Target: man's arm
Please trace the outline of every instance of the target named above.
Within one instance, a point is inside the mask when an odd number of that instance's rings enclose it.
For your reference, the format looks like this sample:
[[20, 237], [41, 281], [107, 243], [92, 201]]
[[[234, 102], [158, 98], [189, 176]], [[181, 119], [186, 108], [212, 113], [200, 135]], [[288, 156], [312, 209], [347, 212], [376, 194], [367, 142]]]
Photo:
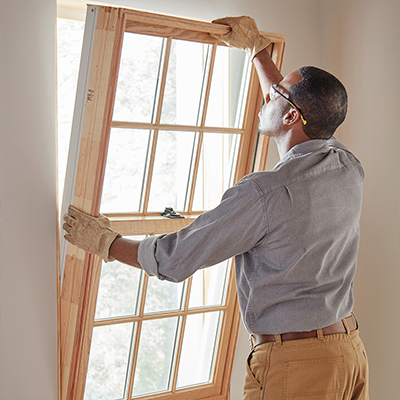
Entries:
[[271, 42], [271, 40], [261, 35], [254, 20], [247, 16], [242, 16], [238, 17], [228, 17], [214, 20], [213, 23], [223, 24], [231, 27], [231, 31], [227, 34], [223, 35], [211, 35], [215, 38], [223, 42], [232, 47], [235, 47], [245, 51], [253, 62], [258, 74], [261, 87], [265, 98], [268, 94], [272, 83], [279, 83], [283, 77], [272, 60], [266, 48]]
[[203, 213], [188, 226], [177, 232], [148, 238], [142, 241], [137, 241], [123, 238], [118, 233], [111, 230], [109, 221], [105, 216], [93, 217], [73, 207], [69, 206], [69, 213], [64, 216], [65, 223], [62, 227], [68, 232], [65, 236], [66, 240], [88, 252], [102, 257], [106, 262], [117, 260], [134, 267], [144, 269], [148, 275], [175, 282], [180, 282], [192, 275], [199, 269], [208, 267], [219, 263], [236, 255], [244, 253], [253, 248], [269, 232], [266, 222], [262, 216], [264, 207], [263, 201], [256, 187], [251, 180], [242, 179], [239, 183], [225, 192], [219, 205], [213, 209]]
[[278, 83], [284, 78], [277, 68], [266, 49], [264, 49], [256, 54], [253, 60], [253, 63], [256, 69], [264, 97], [268, 102], [270, 98], [266, 99], [269, 94], [269, 91], [272, 83]]
[[132, 240], [121, 237], [117, 237], [111, 245], [109, 252], [109, 256], [121, 262], [129, 265], [134, 267], [142, 269], [142, 268], [138, 261], [138, 248], [141, 241]]

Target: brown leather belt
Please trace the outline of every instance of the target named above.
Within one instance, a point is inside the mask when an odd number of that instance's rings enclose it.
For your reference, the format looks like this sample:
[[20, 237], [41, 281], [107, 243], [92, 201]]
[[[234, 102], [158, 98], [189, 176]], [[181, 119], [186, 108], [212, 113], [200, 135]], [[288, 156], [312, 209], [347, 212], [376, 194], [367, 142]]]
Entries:
[[[358, 328], [358, 324], [355, 317], [352, 313], [351, 315], [340, 321], [332, 325], [322, 328], [323, 335], [328, 335], [346, 332], [346, 328], [343, 321], [346, 321], [349, 331], [353, 331]], [[302, 332], [285, 333], [280, 335], [282, 341], [295, 340], [300, 339], [313, 338], [318, 337], [318, 333], [317, 329], [312, 331]], [[276, 342], [276, 335], [252, 334], [253, 342], [253, 346], [268, 342]]]

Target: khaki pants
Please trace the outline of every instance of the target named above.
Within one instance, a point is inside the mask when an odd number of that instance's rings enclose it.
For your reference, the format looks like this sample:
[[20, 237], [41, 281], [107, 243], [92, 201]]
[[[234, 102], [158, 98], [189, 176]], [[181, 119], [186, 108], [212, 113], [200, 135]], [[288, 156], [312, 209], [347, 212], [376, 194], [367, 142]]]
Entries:
[[280, 342], [278, 337], [278, 342], [264, 343], [260, 344], [253, 349], [248, 358], [244, 388], [243, 400], [332, 400], [351, 400], [355, 399], [368, 400], [368, 362], [364, 347], [357, 330], [349, 333], [342, 333], [324, 336], [320, 333], [318, 338], [303, 339]]

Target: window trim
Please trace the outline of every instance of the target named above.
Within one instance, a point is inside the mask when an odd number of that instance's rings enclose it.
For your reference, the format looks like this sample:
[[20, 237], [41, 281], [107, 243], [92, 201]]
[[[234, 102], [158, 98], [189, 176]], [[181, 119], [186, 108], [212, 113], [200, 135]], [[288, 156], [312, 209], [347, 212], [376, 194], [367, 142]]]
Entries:
[[[81, 106], [75, 107], [74, 130], [82, 134], [81, 140], [75, 139], [68, 160], [69, 165], [75, 165], [67, 175], [62, 214], [69, 203], [93, 215], [98, 215], [110, 129], [117, 124], [111, 122], [117, 82], [119, 60], [124, 32], [129, 30], [132, 23], [136, 24], [135, 32], [145, 33], [156, 32], [158, 36], [187, 37], [194, 41], [199, 41], [213, 44], [217, 42], [208, 33], [223, 34], [229, 31], [228, 27], [208, 22], [112, 7], [88, 6], [86, 31], [96, 38], [83, 47], [83, 63], [87, 68], [80, 71], [77, 98]], [[61, 389], [61, 399], [79, 399], [83, 398], [90, 346], [101, 267], [100, 259], [68, 244], [65, 253], [61, 249], [60, 261], [65, 263], [60, 272], [62, 277], [59, 304], [60, 327], [59, 338]], [[201, 385], [203, 399], [227, 399], [240, 319], [235, 286], [234, 268], [231, 268], [226, 304], [224, 308], [226, 322], [220, 335], [219, 345], [222, 356], [218, 358], [215, 368], [223, 372], [213, 384]], [[239, 150], [235, 181], [253, 170], [264, 170], [269, 139], [263, 136], [257, 137], [258, 111], [261, 105], [262, 97], [256, 72], [252, 66], [245, 117], [244, 129]], [[196, 212], [184, 219], [172, 220], [151, 216], [144, 217], [165, 232], [173, 232], [188, 224], [196, 217]], [[112, 227], [123, 234], [132, 232], [132, 224], [139, 225], [142, 218], [121, 220], [121, 216], [110, 216]], [[274, 46], [274, 61], [280, 70], [284, 49], [284, 35], [262, 33], [272, 39]], [[199, 386], [178, 391], [173, 398], [187, 398], [188, 393], [199, 392]], [[139, 398], [164, 398], [171, 395], [162, 393]], [[96, 78], [101, 74], [101, 79]]]

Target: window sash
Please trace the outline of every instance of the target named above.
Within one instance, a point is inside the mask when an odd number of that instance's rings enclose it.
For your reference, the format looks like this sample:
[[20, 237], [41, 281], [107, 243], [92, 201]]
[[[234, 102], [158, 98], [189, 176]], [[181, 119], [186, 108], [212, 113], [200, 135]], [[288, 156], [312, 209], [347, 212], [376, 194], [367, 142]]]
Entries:
[[[206, 127], [204, 112], [200, 125], [195, 127], [160, 124], [160, 110], [154, 124], [142, 124], [112, 121], [113, 106], [117, 83], [119, 60], [124, 32], [132, 32], [167, 37], [168, 42], [173, 38], [215, 45], [216, 41], [208, 33], [225, 34], [230, 28], [207, 22], [123, 9], [88, 6], [85, 36], [90, 38], [84, 42], [73, 127], [76, 136], [72, 135], [62, 213], [66, 211], [67, 204], [72, 204], [92, 215], [98, 216], [109, 136], [111, 127], [168, 130], [185, 130], [199, 132], [236, 133], [241, 135], [235, 181], [251, 171], [252, 166], [256, 171], [265, 168], [265, 151], [269, 141], [257, 135], [258, 115], [262, 97], [254, 67], [251, 72], [242, 129]], [[83, 399], [93, 327], [108, 324], [121, 323], [119, 318], [101, 322], [94, 319], [101, 267], [100, 259], [68, 244], [60, 256], [61, 262], [62, 281], [60, 297], [60, 342], [61, 398], [66, 399]], [[172, 391], [142, 398], [193, 398], [225, 398], [229, 390], [229, 383], [238, 328], [240, 320], [235, 288], [234, 271], [231, 267], [224, 305], [192, 309], [187, 306], [182, 310], [164, 312], [162, 316], [179, 317], [184, 321], [190, 315], [207, 311], [223, 311], [223, 319], [214, 369], [215, 373], [212, 383], [191, 388], [175, 389], [178, 364], [176, 364]], [[112, 228], [124, 235], [137, 235], [174, 232], [189, 224], [199, 213], [189, 212], [185, 219], [165, 219], [146, 211], [135, 215], [110, 215]], [[273, 59], [280, 69], [284, 48], [284, 36], [274, 34], [265, 34], [273, 40], [274, 51]], [[142, 314], [138, 316], [128, 317], [130, 322], [140, 324], [144, 321], [156, 318], [158, 314]], [[178, 354], [184, 339], [182, 330], [178, 345]], [[132, 383], [128, 384], [128, 399], [132, 392]], [[132, 349], [137, 356], [138, 344]]]

